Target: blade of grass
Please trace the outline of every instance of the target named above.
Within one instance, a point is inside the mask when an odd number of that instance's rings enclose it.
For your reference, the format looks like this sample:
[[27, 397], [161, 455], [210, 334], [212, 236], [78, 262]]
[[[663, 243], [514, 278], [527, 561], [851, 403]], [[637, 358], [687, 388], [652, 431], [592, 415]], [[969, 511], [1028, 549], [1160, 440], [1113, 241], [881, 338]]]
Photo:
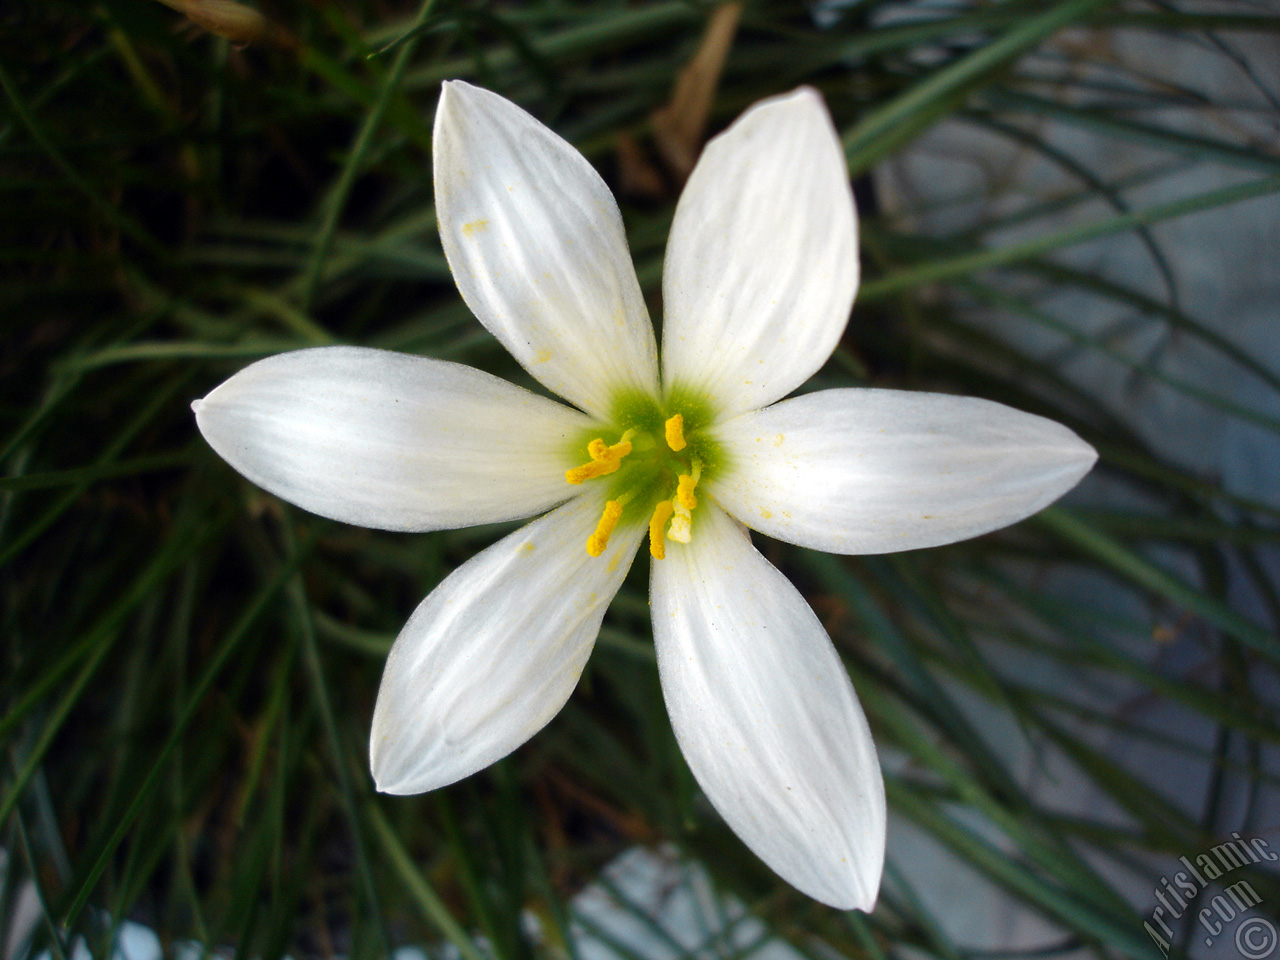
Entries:
[[1049, 507], [1030, 522], [1052, 532], [1063, 540], [1082, 550], [1128, 580], [1194, 612], [1206, 620], [1274, 662], [1280, 664], [1280, 642], [1269, 631], [1126, 548], [1116, 540], [1091, 527], [1081, 519], [1060, 507]]
[[[88, 632], [94, 642], [82, 644], [86, 655], [80, 671], [67, 687], [48, 718], [44, 721], [40, 735], [27, 753], [26, 762], [11, 784], [8, 794], [0, 805], [0, 822], [4, 822], [13, 810], [52, 742], [105, 658], [121, 635], [121, 625], [137, 606], [148, 599], [156, 586], [221, 528], [229, 516], [224, 512], [202, 522], [179, 527], [169, 542], [124, 594]], [[17, 711], [29, 711], [38, 701], [28, 696], [5, 718], [4, 725], [9, 728], [22, 714]]]
[[418, 906], [425, 918], [442, 933], [465, 960], [486, 960], [467, 933], [456, 922], [445, 905], [416, 866], [394, 830], [376, 803], [369, 802], [365, 809], [378, 840], [409, 895]]
[[958, 287], [986, 305], [1009, 312], [1052, 330], [1080, 346], [1105, 356], [1150, 380], [1160, 382], [1181, 393], [1234, 418], [1256, 425], [1275, 432], [1280, 432], [1280, 419], [1216, 394], [1182, 378], [1168, 374], [1152, 364], [1134, 359], [1101, 339], [1085, 332], [1037, 307], [1026, 298], [1006, 293], [990, 285], [973, 280], [956, 282]]
[[116, 848], [129, 832], [154, 788], [181, 736], [192, 721], [213, 684], [258, 619], [265, 613], [275, 595], [287, 585], [297, 566], [311, 548], [315, 536], [309, 536], [300, 546], [296, 554], [281, 565], [274, 574], [259, 590], [256, 596], [227, 635], [193, 687], [185, 708], [158, 751], [146, 776], [139, 784], [133, 800], [118, 822], [114, 831], [102, 846], [65, 911], [63, 921], [67, 927], [73, 927]]
[[1164, 960], [1163, 955], [1145, 935], [1140, 935], [1141, 921], [1135, 916], [1126, 923], [1101, 915], [1074, 900], [1069, 893], [1047, 884], [1022, 868], [1016, 860], [945, 815], [908, 784], [895, 777], [886, 777], [886, 790], [894, 806], [981, 872], [1034, 905], [1096, 941], [1125, 951], [1125, 955], [1144, 960]]
[[1028, 261], [1049, 252], [1133, 229], [1140, 225], [1151, 224], [1280, 192], [1280, 177], [1268, 177], [1223, 188], [1064, 229], [1032, 240], [970, 254], [940, 259], [905, 269], [862, 285], [859, 292], [860, 301], [876, 300], [897, 292], [928, 283], [959, 278], [984, 270]]
[[[356, 138], [352, 144], [338, 178], [322, 204], [323, 212], [302, 294], [302, 310], [305, 314], [315, 298], [332, 238], [350, 193], [386, 111], [399, 88], [417, 43], [416, 34], [401, 45], [382, 83], [373, 107], [365, 116]], [[414, 23], [414, 28], [426, 21], [434, 4], [434, 0], [423, 0]]]
[[50, 488], [98, 481], [190, 466], [196, 457], [193, 448], [145, 455], [121, 462], [96, 464], [91, 466], [12, 477], [0, 478], [0, 490], [16, 492]]
[[[287, 590], [301, 636], [303, 657], [311, 683], [316, 705], [330, 750], [343, 808], [354, 848], [358, 876], [369, 913], [380, 936], [383, 953], [390, 957], [392, 952], [392, 942], [379, 909], [379, 900], [369, 861], [364, 834], [358, 813], [347, 754], [340, 737], [316, 640], [305, 585], [301, 577], [295, 574], [288, 586]], [[300, 565], [296, 541], [290, 524], [284, 524], [288, 564], [294, 568]]]
[[1280, 158], [1254, 149], [1208, 138], [1164, 129], [1156, 126], [1113, 116], [1097, 108], [1079, 107], [1058, 102], [1028, 93], [1004, 88], [996, 88], [984, 92], [983, 99], [993, 107], [1029, 113], [1092, 132], [1166, 150], [1197, 160], [1216, 162], [1261, 173], [1274, 175], [1280, 171]]
[[967, 95], [987, 82], [996, 72], [1055, 32], [1084, 18], [1109, 0], [1066, 0], [1035, 16], [1031, 16], [994, 41], [963, 57], [958, 61], [931, 74], [886, 105], [872, 112], [842, 136], [851, 171], [856, 174], [869, 168], [874, 162], [903, 145], [905, 129], [914, 135], [921, 117], [937, 117], [946, 112], [958, 92]]
[[162, 262], [170, 259], [170, 251], [147, 230], [105, 198], [93, 184], [77, 170], [49, 138], [27, 109], [24, 99], [5, 68], [0, 63], [0, 89], [4, 90], [14, 115], [40, 149], [66, 180], [94, 206], [102, 217]]

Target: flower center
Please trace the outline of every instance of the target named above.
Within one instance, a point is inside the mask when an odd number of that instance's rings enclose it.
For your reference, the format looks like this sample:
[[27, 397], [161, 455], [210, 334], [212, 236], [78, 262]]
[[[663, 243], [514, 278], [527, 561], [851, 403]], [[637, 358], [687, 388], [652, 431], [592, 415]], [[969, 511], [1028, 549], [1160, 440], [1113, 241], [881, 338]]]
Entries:
[[680, 411], [658, 422], [655, 418], [625, 429], [615, 444], [606, 443], [603, 437], [595, 437], [587, 445], [588, 462], [566, 471], [566, 481], [574, 485], [614, 475], [608, 499], [599, 522], [586, 544], [587, 553], [596, 558], [604, 553], [612, 533], [628, 513], [637, 522], [647, 515], [651, 555], [656, 559], [665, 559], [666, 539], [688, 544], [692, 535], [693, 511], [699, 503], [695, 492], [706, 465], [702, 455], [712, 446], [709, 441], [691, 443], [685, 436], [685, 417]]

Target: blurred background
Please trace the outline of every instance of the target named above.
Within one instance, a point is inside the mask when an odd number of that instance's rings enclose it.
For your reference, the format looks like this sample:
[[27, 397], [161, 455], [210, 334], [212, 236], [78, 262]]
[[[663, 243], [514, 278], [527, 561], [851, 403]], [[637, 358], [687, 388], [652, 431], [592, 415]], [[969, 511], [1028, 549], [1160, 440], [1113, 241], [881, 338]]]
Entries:
[[[1180, 889], [1175, 875], [1236, 836], [1280, 848], [1280, 201], [1280, 11], [1274, 3], [1156, 0], [835, 0], [831, 2], [263, 0], [248, 8], [216, 0], [11, 0], [0, 9], [0, 592], [0, 948], [5, 958], [568, 958], [915, 958], [1279, 956], [1280, 874], [1263, 858]], [[559, 718], [507, 760], [450, 788], [412, 799], [375, 796], [365, 762], [368, 726], [383, 661], [399, 627], [432, 586], [510, 526], [421, 535], [374, 533], [304, 515], [247, 484], [197, 434], [188, 403], [255, 358], [298, 347], [350, 342], [467, 362], [539, 390], [468, 313], [451, 282], [434, 227], [430, 132], [440, 80], [462, 77], [514, 99], [581, 149], [617, 193], [651, 311], [660, 318], [661, 258], [675, 200], [702, 143], [753, 101], [806, 83], [822, 91], [844, 141], [861, 213], [864, 283], [842, 346], [808, 388], [872, 385], [983, 396], [1065, 422], [1101, 451], [1099, 467], [1067, 500], [1019, 526], [948, 548], [879, 557], [834, 557], [755, 538], [817, 609], [851, 672], [882, 755], [891, 810], [886, 885], [874, 914], [834, 912], [795, 892], [745, 850], [700, 795], [673, 741], [657, 682], [641, 561], [615, 601], [581, 685]]]

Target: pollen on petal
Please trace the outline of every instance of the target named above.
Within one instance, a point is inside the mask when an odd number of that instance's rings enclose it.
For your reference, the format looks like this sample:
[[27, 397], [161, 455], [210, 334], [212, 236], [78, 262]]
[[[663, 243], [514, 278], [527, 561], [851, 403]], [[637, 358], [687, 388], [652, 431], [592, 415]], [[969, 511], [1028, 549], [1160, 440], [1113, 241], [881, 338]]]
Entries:
[[667, 535], [672, 540], [687, 544], [691, 542], [691, 511], [676, 500], [673, 504], [673, 513]]
[[665, 541], [664, 528], [667, 522], [671, 518], [674, 508], [672, 501], [664, 500], [657, 504], [649, 524], [650, 551], [652, 558], [660, 560], [665, 559]]
[[664, 424], [666, 444], [673, 452], [679, 452], [687, 446], [683, 433], [683, 414], [677, 413], [668, 419]]
[[593, 534], [588, 538], [586, 548], [589, 555], [597, 558], [603, 554], [608, 545], [610, 535], [616, 527], [622, 513], [623, 505], [620, 500], [609, 500], [606, 504], [601, 517]]

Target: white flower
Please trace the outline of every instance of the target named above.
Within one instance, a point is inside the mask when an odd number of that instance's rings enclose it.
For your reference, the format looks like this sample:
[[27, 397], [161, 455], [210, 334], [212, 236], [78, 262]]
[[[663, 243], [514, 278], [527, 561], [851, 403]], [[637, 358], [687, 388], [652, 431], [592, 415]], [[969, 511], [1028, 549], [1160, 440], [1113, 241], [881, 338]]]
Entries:
[[884, 855], [885, 801], [876, 752], [851, 683], [822, 625], [794, 587], [753, 548], [746, 527], [806, 547], [852, 555], [947, 544], [1010, 524], [1043, 508], [1073, 486], [1091, 467], [1096, 453], [1064, 426], [985, 400], [877, 389], [830, 389], [779, 402], [825, 363], [846, 324], [858, 280], [856, 218], [841, 147], [821, 98], [809, 88], [761, 102], [708, 144], [679, 201], [665, 258], [662, 366], [615, 202], [601, 178], [569, 144], [501, 96], [456, 81], [444, 85], [434, 132], [436, 200], [443, 245], [460, 291], [472, 311], [533, 376], [578, 409], [556, 403], [474, 369], [442, 361], [349, 346], [301, 350], [255, 362], [194, 405], [200, 429], [216, 451], [258, 486], [319, 515], [386, 530], [425, 531], [544, 514], [453, 571], [416, 609], [389, 655], [373, 719], [370, 762], [379, 790], [400, 795], [433, 790], [484, 768], [526, 741], [559, 711], [578, 680], [605, 613], [645, 537], [650, 535], [653, 627], [661, 682], [681, 749], [706, 796], [745, 843], [797, 889], [835, 907], [872, 909]]

